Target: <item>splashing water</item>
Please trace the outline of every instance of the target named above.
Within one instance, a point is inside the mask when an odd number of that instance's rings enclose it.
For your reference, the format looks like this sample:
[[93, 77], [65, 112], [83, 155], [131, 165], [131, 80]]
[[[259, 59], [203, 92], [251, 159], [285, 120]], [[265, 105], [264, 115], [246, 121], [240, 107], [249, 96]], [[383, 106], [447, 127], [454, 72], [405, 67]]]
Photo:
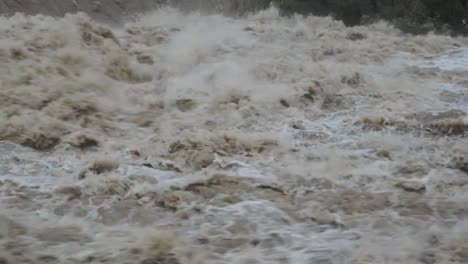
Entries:
[[274, 8], [240, 18], [180, 12], [170, 8], [162, 8], [122, 27], [110, 27], [96, 23], [84, 14], [67, 15], [63, 18], [18, 15], [0, 18], [0, 230], [2, 263], [408, 263], [466, 263], [468, 259], [467, 159], [468, 39], [435, 35], [409, 36], [383, 23], [349, 29], [331, 18], [307, 17], [281, 17]]

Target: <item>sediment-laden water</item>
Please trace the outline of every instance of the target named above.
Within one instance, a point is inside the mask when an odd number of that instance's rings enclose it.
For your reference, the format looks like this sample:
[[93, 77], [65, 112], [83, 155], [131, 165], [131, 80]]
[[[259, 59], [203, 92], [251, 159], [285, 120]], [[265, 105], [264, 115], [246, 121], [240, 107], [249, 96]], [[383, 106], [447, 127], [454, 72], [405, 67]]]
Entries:
[[301, 263], [468, 263], [468, 124], [468, 39], [436, 35], [408, 36], [384, 23], [348, 28], [330, 18], [306, 17], [280, 17], [274, 8], [240, 18], [180, 12], [169, 8], [162, 8], [122, 27], [101, 25], [84, 14], [68, 15], [63, 18], [17, 15], [0, 20], [0, 263], [116, 263], [120, 264]]

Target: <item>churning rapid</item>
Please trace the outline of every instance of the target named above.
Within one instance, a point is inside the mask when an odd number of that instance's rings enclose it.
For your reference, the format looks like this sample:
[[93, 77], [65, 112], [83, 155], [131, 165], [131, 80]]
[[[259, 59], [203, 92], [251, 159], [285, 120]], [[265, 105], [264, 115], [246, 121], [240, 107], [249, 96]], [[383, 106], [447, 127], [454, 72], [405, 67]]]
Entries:
[[67, 15], [63, 18], [17, 15], [0, 19], [0, 263], [41, 263], [194, 264], [221, 263], [249, 264], [264, 263], [300, 264], [385, 263], [468, 263], [468, 117], [468, 39], [436, 35], [408, 36], [384, 23], [348, 28], [330, 18], [308, 17], [281, 17], [274, 8], [240, 18], [194, 13], [185, 14], [170, 8], [163, 8], [121, 27], [100, 25], [84, 14]]

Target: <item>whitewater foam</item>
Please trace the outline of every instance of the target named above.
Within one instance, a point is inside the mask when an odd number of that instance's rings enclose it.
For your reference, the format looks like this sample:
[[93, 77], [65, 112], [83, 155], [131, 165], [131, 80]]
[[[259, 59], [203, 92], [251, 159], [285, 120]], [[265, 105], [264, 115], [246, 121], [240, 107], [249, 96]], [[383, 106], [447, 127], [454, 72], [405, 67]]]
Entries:
[[59, 18], [21, 15], [0, 18], [0, 215], [6, 219], [0, 226], [1, 245], [5, 251], [0, 257], [14, 263], [244, 263], [463, 263], [467, 261], [466, 220], [466, 162], [468, 158], [466, 78], [467, 39], [438, 35], [408, 36], [382, 22], [373, 25], [349, 28], [329, 17], [281, 17], [274, 8], [237, 18], [217, 14], [185, 13], [169, 8], [161, 8], [121, 27], [100, 25], [82, 13]]

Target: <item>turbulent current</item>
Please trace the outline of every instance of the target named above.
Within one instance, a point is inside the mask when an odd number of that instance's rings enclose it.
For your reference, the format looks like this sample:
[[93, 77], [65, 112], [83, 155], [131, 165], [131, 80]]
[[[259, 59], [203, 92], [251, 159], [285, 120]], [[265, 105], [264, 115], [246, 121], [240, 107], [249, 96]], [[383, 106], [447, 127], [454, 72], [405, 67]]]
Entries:
[[236, 264], [278, 263], [283, 264], [468, 263], [468, 39], [430, 34], [422, 36], [407, 35], [382, 22], [367, 26], [348, 28], [328, 17], [280, 16], [275, 8], [237, 18], [181, 12], [170, 8], [162, 8], [119, 26], [101, 25], [82, 13], [58, 18], [17, 14], [0, 20], [0, 264], [44, 263], [187, 264], [231, 263]]

